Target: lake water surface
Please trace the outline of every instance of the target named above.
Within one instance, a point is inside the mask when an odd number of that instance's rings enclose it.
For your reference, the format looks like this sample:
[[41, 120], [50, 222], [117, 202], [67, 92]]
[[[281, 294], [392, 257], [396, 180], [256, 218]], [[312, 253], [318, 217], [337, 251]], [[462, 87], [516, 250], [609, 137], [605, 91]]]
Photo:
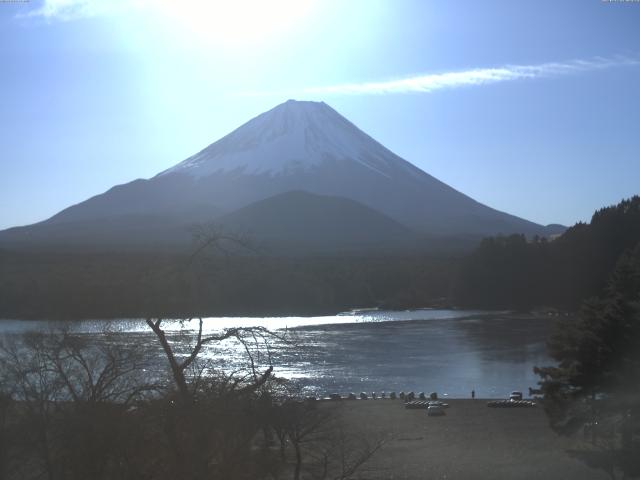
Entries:
[[[309, 394], [396, 391], [436, 391], [442, 396], [457, 398], [469, 397], [473, 388], [479, 398], [505, 397], [513, 390], [527, 391], [528, 387], [536, 387], [537, 378], [532, 371], [533, 367], [552, 364], [546, 352], [545, 342], [556, 317], [524, 315], [501, 312], [425, 309], [406, 311], [357, 311], [334, 316], [251, 318], [225, 317], [204, 319], [204, 334], [230, 327], [245, 326], [263, 326], [284, 335], [287, 341], [276, 340], [270, 341], [268, 357], [263, 348], [261, 356], [253, 358], [263, 367], [271, 362], [276, 375], [296, 382]], [[121, 319], [110, 321], [85, 321], [69, 324], [74, 332], [96, 341], [103, 341], [105, 324], [111, 333], [108, 341], [116, 341], [127, 347], [145, 349], [149, 352], [148, 370], [164, 368], [165, 362], [155, 337], [142, 319]], [[247, 358], [241, 345], [232, 342], [221, 345], [212, 345], [202, 350], [202, 356], [226, 371], [236, 371], [246, 366]], [[185, 350], [197, 329], [198, 321], [166, 320], [163, 325], [172, 342]], [[0, 335], [9, 340], [15, 335], [32, 330], [46, 331], [58, 326], [58, 322], [1, 320]]]

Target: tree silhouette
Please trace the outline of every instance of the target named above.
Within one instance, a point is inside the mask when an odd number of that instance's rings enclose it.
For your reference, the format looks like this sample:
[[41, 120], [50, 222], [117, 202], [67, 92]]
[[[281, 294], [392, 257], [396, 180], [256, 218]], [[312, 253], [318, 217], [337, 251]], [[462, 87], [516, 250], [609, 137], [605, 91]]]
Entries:
[[637, 475], [640, 471], [640, 445], [635, 441], [634, 422], [640, 413], [640, 307], [640, 242], [633, 251], [629, 251], [621, 256], [602, 296], [585, 303], [577, 319], [568, 318], [561, 321], [549, 342], [549, 350], [552, 358], [558, 362], [556, 366], [535, 368], [535, 372], [540, 375], [545, 407], [552, 427], [561, 434], [571, 435], [582, 431], [584, 439], [590, 440], [587, 452], [597, 449], [602, 460], [596, 464], [614, 476], [617, 468], [627, 475]]
[[614, 206], [601, 209], [595, 212], [589, 224], [579, 223], [569, 229], [557, 239], [550, 241], [544, 238], [526, 239], [522, 234], [484, 239], [474, 252], [463, 260], [454, 287], [454, 300], [457, 304], [476, 307], [528, 309], [538, 306], [550, 306], [571, 310], [577, 310], [584, 300], [601, 294], [618, 259], [625, 250], [633, 248], [640, 240], [640, 196], [635, 196]]

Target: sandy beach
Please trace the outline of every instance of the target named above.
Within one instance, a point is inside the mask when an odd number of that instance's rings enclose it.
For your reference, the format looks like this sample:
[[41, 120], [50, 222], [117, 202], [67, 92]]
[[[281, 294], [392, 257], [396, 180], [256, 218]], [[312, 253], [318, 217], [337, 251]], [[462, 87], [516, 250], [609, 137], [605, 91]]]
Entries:
[[444, 399], [450, 406], [443, 417], [428, 417], [425, 410], [405, 410], [402, 400], [385, 400], [322, 402], [322, 408], [336, 408], [348, 426], [371, 438], [385, 436], [389, 439], [382, 449], [359, 472], [356, 478], [367, 479], [532, 479], [580, 479], [585, 480], [610, 478], [604, 472], [593, 469], [570, 457], [566, 451], [571, 445], [570, 441], [557, 435], [550, 429], [543, 409], [539, 406], [532, 408], [487, 408], [487, 400]]

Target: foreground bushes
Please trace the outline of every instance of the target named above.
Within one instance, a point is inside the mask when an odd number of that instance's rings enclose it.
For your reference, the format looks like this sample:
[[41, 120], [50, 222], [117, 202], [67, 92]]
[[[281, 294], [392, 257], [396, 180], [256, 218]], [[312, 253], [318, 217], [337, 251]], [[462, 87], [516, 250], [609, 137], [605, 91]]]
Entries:
[[[233, 329], [216, 336], [204, 337], [201, 329], [193, 340], [191, 352], [174, 354], [172, 345], [163, 335], [161, 320], [150, 321], [170, 364], [166, 374], [150, 376], [143, 369], [144, 351], [124, 348], [109, 340], [107, 332], [100, 341], [91, 342], [67, 331], [31, 334], [17, 338], [6, 338], [0, 349], [0, 479], [170, 479], [349, 478], [382, 444], [378, 439], [362, 439], [354, 432], [345, 432], [335, 408], [297, 400], [290, 386], [274, 377], [270, 367], [260, 371], [252, 353], [257, 337], [262, 343], [270, 333], [259, 329]], [[228, 376], [197, 356], [204, 343], [229, 341], [246, 342], [249, 369]]]

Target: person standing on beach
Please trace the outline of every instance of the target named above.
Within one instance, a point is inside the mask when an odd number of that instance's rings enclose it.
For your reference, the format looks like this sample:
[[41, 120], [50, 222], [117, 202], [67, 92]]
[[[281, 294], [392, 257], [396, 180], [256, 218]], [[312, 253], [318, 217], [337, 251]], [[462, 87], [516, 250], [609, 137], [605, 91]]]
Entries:
[[472, 399], [475, 399], [475, 390], [472, 390], [471, 395]]

